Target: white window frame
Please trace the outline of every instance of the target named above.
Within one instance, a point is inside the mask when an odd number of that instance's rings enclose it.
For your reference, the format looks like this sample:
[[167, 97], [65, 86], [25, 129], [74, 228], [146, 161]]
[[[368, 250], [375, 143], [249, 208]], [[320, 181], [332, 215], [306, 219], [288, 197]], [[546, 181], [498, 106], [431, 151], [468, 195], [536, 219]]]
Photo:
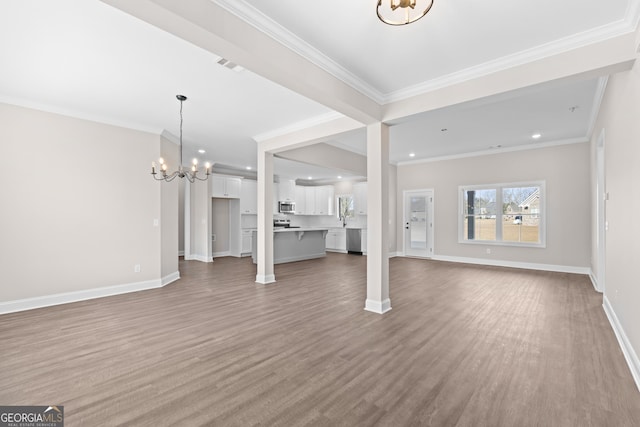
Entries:
[[[547, 214], [546, 203], [546, 185], [545, 181], [526, 181], [524, 182], [504, 183], [473, 185], [463, 185], [458, 187], [458, 199], [459, 203], [458, 216], [458, 243], [476, 245], [512, 246], [521, 247], [527, 247], [546, 248], [546, 218]], [[502, 207], [502, 190], [505, 188], [515, 188], [519, 187], [540, 187], [540, 195], [539, 204], [540, 208], [539, 221], [539, 243], [503, 241], [502, 237], [503, 213], [501, 208], [496, 208], [496, 240], [471, 240], [465, 239], [464, 232], [464, 218], [468, 215], [464, 211], [464, 197], [466, 191], [475, 190], [496, 190], [496, 203], [497, 207]]]

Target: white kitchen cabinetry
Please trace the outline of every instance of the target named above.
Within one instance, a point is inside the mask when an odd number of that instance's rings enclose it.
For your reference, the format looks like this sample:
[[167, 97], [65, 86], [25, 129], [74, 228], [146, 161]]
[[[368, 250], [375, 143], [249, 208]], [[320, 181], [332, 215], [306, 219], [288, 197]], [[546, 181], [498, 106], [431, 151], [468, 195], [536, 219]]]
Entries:
[[251, 230], [243, 230], [242, 233], [242, 245], [241, 254], [244, 255], [250, 255], [252, 252], [252, 235], [253, 231]]
[[241, 182], [240, 203], [240, 210], [241, 214], [257, 214], [257, 182], [252, 180], [246, 180], [246, 179]]
[[333, 215], [333, 204], [334, 190], [333, 186], [322, 186], [318, 187], [315, 187], [315, 215]]
[[367, 215], [367, 182], [361, 182], [353, 185], [354, 210], [357, 215]]
[[304, 215], [306, 212], [306, 198], [305, 187], [301, 186], [295, 186], [295, 201], [296, 207], [295, 214], [300, 215]]
[[316, 187], [305, 187], [305, 211], [304, 211], [306, 215], [316, 215]]
[[293, 202], [297, 202], [296, 197], [296, 191], [295, 180], [285, 180], [279, 182], [278, 187], [278, 200], [281, 201]]
[[330, 251], [341, 252], [346, 252], [346, 230], [343, 228], [332, 228], [334, 229], [329, 229], [326, 238], [326, 250]]
[[211, 180], [211, 191], [212, 197], [223, 198], [240, 198], [241, 186], [241, 179], [239, 178], [212, 175]]

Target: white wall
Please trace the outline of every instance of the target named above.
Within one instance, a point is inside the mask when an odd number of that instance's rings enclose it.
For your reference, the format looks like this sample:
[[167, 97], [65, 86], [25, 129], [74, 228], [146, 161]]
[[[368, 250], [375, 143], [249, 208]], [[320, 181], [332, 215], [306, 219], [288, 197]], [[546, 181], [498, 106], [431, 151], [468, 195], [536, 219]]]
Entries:
[[[434, 188], [434, 251], [436, 256], [464, 258], [515, 263], [539, 264], [567, 267], [572, 271], [588, 270], [590, 263], [590, 161], [589, 144], [582, 143], [523, 151], [506, 152], [480, 156], [438, 161], [407, 164], [398, 167], [398, 218], [396, 230], [398, 251], [402, 251], [402, 193], [406, 190]], [[466, 185], [546, 180], [546, 192], [547, 220], [546, 248], [528, 248], [508, 246], [491, 246], [491, 254], [486, 254], [486, 245], [458, 243], [458, 186]]]
[[[161, 156], [160, 136], [147, 133], [4, 104], [0, 104], [3, 138], [0, 148], [2, 191], [0, 254], [1, 272], [0, 303], [148, 281], [158, 281], [162, 278], [161, 226], [154, 226], [154, 219], [161, 220], [161, 183], [154, 181], [150, 174], [151, 161]], [[141, 272], [134, 273], [135, 264], [140, 264]]]
[[[606, 202], [606, 219], [609, 225], [606, 235], [606, 252], [604, 293], [605, 303], [622, 343], [638, 384], [640, 387], [640, 363], [637, 358], [640, 353], [640, 279], [638, 279], [638, 254], [640, 254], [640, 222], [636, 216], [640, 210], [640, 199], [638, 195], [638, 185], [640, 181], [640, 67], [637, 62], [631, 71], [616, 74], [610, 77], [593, 134], [591, 147], [595, 150], [598, 138], [603, 128], [605, 135], [605, 187], [610, 199]], [[598, 250], [593, 243], [592, 254], [594, 265]], [[595, 216], [595, 202], [593, 206]]]

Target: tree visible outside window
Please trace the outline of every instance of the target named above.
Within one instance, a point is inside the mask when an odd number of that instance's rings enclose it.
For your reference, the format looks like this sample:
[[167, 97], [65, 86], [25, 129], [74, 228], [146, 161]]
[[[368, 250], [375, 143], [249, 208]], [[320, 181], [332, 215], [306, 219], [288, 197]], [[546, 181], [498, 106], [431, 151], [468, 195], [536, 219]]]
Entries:
[[354, 217], [354, 201], [352, 195], [341, 195], [337, 197], [337, 204], [338, 208], [337, 211], [338, 219], [342, 220], [343, 226], [346, 225], [346, 219]]

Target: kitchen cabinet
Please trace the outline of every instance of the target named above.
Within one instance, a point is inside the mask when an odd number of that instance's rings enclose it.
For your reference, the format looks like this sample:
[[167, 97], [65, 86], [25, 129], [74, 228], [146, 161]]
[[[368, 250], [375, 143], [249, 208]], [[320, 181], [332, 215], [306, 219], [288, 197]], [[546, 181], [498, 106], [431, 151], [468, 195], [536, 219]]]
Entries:
[[334, 195], [334, 190], [333, 186], [322, 186], [318, 187], [315, 187], [315, 215], [333, 215], [333, 207], [334, 203], [333, 199]]
[[252, 235], [253, 231], [249, 229], [243, 229], [242, 232], [242, 245], [241, 254], [243, 255], [247, 255], [252, 253]]
[[211, 191], [212, 197], [225, 198], [235, 198], [239, 199], [241, 190], [241, 179], [234, 177], [228, 177], [216, 175], [211, 175]]
[[305, 212], [304, 210], [305, 215], [316, 215], [316, 187], [305, 187]]
[[334, 229], [329, 229], [326, 238], [326, 250], [338, 252], [346, 252], [346, 229], [342, 228], [332, 228]]
[[257, 214], [257, 182], [253, 180], [248, 180], [246, 179], [241, 182], [240, 201], [240, 210], [241, 214]]
[[305, 187], [301, 186], [295, 186], [295, 199], [296, 209], [295, 214], [300, 215], [304, 215], [306, 212], [306, 198]]
[[295, 180], [284, 180], [279, 182], [278, 187], [278, 201], [296, 202]]
[[356, 215], [367, 215], [367, 184], [368, 183], [364, 182], [353, 184], [353, 190], [354, 208]]

